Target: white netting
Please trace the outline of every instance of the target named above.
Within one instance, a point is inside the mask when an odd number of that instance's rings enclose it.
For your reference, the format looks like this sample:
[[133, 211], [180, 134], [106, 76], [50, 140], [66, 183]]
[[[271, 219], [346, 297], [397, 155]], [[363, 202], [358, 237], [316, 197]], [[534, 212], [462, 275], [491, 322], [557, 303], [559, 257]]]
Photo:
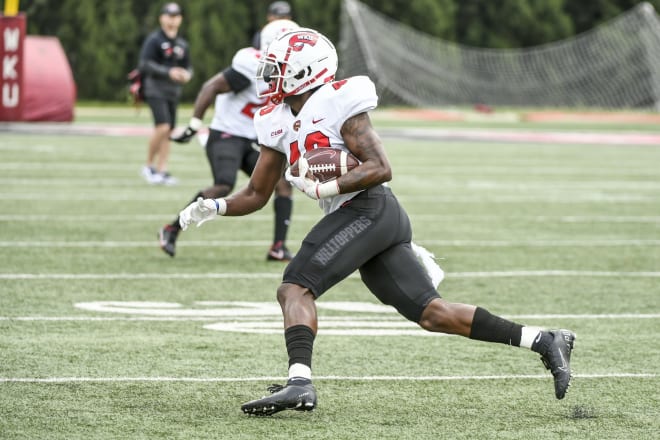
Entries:
[[424, 34], [374, 11], [356, 0], [344, 0], [340, 44], [340, 77], [367, 73], [375, 82], [382, 101], [386, 103], [404, 103], [417, 106], [471, 105], [481, 103], [491, 105], [549, 107], [653, 108], [660, 109], [660, 20], [650, 3], [641, 3], [622, 15], [578, 36], [561, 41], [525, 49], [482, 49], [459, 45]]

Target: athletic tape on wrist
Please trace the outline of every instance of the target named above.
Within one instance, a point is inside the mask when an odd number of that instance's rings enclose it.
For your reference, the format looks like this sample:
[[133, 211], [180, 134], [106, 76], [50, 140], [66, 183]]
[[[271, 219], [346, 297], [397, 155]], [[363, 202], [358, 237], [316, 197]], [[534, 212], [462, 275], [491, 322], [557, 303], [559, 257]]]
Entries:
[[189, 127], [194, 130], [197, 131], [202, 127], [203, 123], [204, 122], [200, 119], [195, 117], [192, 117], [189, 122]]
[[339, 187], [337, 182], [335, 178], [335, 180], [330, 181], [317, 185], [316, 190], [316, 194], [319, 199], [330, 197], [339, 194]]
[[227, 207], [226, 203], [224, 199], [214, 199], [214, 201], [216, 205], [216, 213], [219, 215], [225, 215]]

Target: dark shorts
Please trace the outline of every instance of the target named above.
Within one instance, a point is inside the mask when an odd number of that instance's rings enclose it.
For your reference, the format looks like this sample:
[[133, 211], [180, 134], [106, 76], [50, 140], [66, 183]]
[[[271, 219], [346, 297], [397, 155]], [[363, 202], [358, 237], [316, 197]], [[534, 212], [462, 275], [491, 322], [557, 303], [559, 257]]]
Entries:
[[317, 298], [330, 288], [357, 270], [366, 286], [382, 303], [394, 306], [403, 316], [414, 322], [419, 322], [422, 312], [431, 300], [439, 297], [426, 271], [416, 257], [410, 246], [412, 232], [409, 218], [388, 187], [377, 186], [359, 194], [339, 209], [321, 219], [306, 236], [299, 250], [284, 272], [283, 282], [297, 284], [308, 288]]
[[147, 97], [145, 99], [151, 110], [153, 115], [154, 125], [169, 124], [171, 128], [174, 128], [176, 124], [176, 113], [178, 102], [169, 100], [162, 98], [153, 98]]
[[236, 182], [238, 171], [241, 170], [249, 176], [252, 174], [259, 156], [259, 151], [253, 147], [253, 141], [249, 139], [235, 136], [216, 130], [210, 129], [209, 136], [206, 145], [206, 152], [214, 180], [214, 184], [219, 185], [226, 185], [233, 189]]

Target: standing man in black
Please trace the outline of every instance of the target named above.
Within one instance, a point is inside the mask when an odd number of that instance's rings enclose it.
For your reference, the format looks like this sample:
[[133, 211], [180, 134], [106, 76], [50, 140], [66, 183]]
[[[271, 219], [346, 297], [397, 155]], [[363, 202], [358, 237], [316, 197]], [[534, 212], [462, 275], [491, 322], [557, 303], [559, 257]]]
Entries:
[[142, 46], [138, 68], [143, 77], [145, 99], [152, 111], [154, 123], [154, 130], [149, 140], [147, 159], [141, 173], [147, 182], [154, 184], [174, 185], [178, 181], [168, 173], [168, 163], [170, 151], [170, 134], [176, 123], [176, 112], [183, 84], [187, 83], [193, 77], [188, 43], [178, 35], [182, 20], [182, 10], [177, 3], [171, 2], [164, 5], [161, 9], [159, 18], [160, 28], [149, 35]]
[[[275, 1], [269, 5], [267, 12], [266, 21], [266, 25], [276, 20], [292, 20], [292, 12], [290, 4], [286, 1]], [[253, 37], [252, 46], [257, 49], [265, 50], [267, 48], [261, 47], [261, 29], [255, 33]]]

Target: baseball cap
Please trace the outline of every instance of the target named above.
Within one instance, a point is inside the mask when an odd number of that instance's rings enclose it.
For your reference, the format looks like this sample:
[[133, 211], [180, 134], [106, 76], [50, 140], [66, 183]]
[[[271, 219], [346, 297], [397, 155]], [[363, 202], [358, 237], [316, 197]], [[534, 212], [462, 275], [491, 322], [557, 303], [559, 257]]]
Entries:
[[164, 5], [161, 9], [160, 14], [163, 15], [169, 15], [173, 16], [182, 15], [182, 11], [180, 7], [177, 3], [173, 2], [169, 2]]
[[268, 8], [268, 14], [280, 17], [285, 17], [291, 15], [291, 7], [289, 3], [285, 1], [277, 1], [270, 4]]

